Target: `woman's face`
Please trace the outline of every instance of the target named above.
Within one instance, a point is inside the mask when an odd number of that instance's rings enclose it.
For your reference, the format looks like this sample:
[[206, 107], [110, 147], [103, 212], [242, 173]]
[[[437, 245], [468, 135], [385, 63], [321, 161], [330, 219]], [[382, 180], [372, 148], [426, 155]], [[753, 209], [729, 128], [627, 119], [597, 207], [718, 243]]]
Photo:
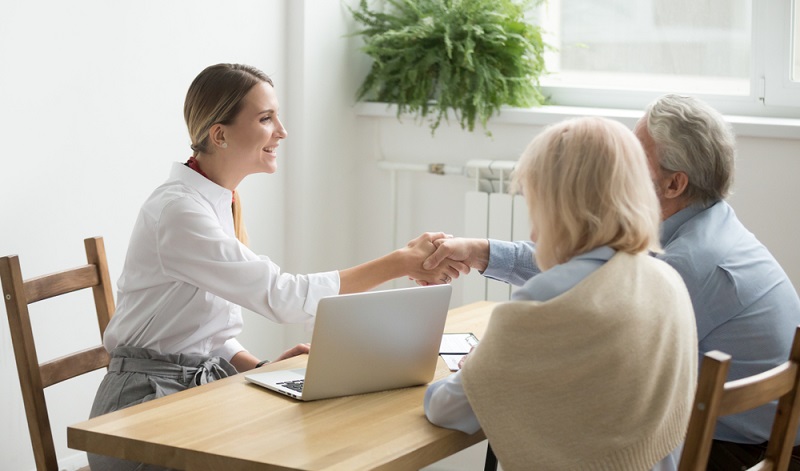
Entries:
[[243, 99], [241, 109], [232, 124], [224, 125], [224, 140], [228, 145], [226, 153], [232, 157], [231, 163], [239, 168], [245, 175], [255, 173], [274, 173], [277, 169], [277, 149], [281, 140], [287, 137], [287, 132], [280, 121], [278, 115], [279, 106], [273, 86], [265, 82], [260, 82], [254, 86]]

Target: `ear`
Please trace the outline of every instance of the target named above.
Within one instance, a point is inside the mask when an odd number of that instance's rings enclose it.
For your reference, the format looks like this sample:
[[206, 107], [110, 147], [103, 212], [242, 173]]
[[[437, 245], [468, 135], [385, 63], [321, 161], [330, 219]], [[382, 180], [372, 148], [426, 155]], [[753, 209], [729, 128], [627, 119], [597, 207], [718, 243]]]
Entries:
[[663, 195], [665, 198], [672, 199], [681, 197], [685, 192], [688, 185], [688, 175], [684, 172], [678, 171], [672, 173], [668, 178], [667, 184], [663, 191]]
[[225, 144], [225, 128], [223, 124], [217, 123], [212, 126], [209, 130], [209, 136], [210, 144], [215, 147], [227, 147], [227, 144]]

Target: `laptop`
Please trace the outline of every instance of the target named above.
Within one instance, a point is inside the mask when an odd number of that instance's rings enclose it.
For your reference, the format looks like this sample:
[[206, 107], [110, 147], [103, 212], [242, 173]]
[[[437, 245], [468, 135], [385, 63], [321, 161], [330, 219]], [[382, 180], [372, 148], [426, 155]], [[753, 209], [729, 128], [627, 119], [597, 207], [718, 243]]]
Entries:
[[437, 285], [333, 296], [321, 299], [318, 305], [307, 368], [272, 371], [245, 375], [247, 381], [302, 401], [308, 401], [408, 387], [430, 382], [434, 376], [452, 289], [450, 285]]

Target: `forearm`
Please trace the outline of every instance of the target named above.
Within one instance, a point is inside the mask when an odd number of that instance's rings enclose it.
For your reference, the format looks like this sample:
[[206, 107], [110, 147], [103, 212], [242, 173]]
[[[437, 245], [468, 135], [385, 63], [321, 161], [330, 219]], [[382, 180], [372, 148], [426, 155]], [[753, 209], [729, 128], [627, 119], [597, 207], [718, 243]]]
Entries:
[[401, 251], [405, 249], [399, 249], [384, 256], [359, 265], [354, 267], [339, 271], [340, 285], [340, 294], [346, 294], [367, 291], [383, 283], [405, 275], [408, 273], [405, 263], [404, 257]]
[[258, 359], [247, 351], [245, 350], [239, 352], [233, 356], [230, 362], [236, 369], [237, 371], [241, 372], [248, 371], [256, 367], [256, 366], [259, 361]]
[[493, 240], [487, 242], [489, 249], [489, 263], [482, 272], [484, 276], [511, 284], [515, 286], [522, 286], [527, 280], [541, 272], [535, 264], [534, 253], [535, 249], [532, 243], [523, 241], [513, 242]]
[[469, 260], [468, 265], [472, 268], [479, 270], [481, 273], [487, 269], [490, 257], [490, 248], [488, 239], [470, 239], [470, 243], [472, 247], [469, 252], [473, 255]]

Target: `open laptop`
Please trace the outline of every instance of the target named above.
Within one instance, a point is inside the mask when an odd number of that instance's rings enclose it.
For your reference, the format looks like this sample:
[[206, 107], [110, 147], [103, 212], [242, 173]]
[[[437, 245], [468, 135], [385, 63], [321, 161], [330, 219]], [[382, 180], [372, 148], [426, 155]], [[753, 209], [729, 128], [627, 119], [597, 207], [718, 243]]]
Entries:
[[307, 401], [373, 392], [424, 384], [431, 381], [435, 371], [451, 293], [451, 285], [438, 285], [333, 296], [321, 299], [318, 306], [307, 368], [255, 373], [244, 376], [248, 381], [300, 400]]

